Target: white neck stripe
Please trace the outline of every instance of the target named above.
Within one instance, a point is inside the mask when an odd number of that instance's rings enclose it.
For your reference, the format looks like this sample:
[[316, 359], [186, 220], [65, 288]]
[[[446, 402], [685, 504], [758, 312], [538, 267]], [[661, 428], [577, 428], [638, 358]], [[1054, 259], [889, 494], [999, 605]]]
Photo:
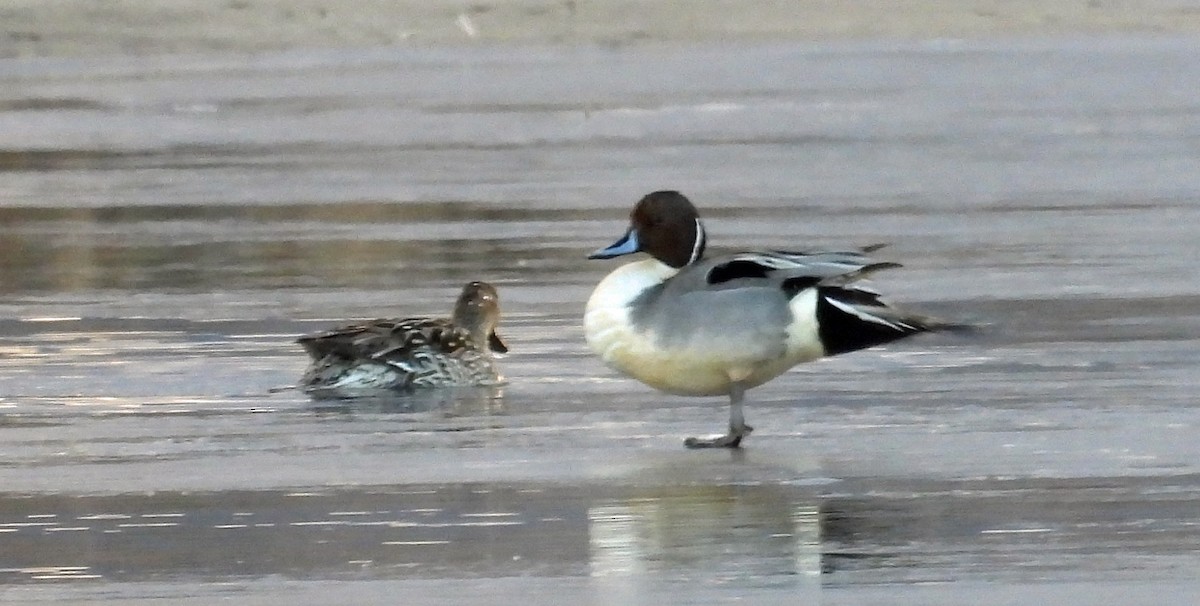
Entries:
[[692, 251], [687, 264], [690, 265], [698, 261], [703, 251], [705, 239], [705, 233], [702, 225], [699, 219], [695, 219], [696, 229], [696, 236], [694, 240]]

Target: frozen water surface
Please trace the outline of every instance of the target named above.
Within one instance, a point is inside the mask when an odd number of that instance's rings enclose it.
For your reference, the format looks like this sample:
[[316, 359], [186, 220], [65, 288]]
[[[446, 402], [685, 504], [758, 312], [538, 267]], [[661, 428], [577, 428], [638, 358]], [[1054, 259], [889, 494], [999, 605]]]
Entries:
[[[907, 44], [345, 51], [226, 57], [0, 61], [0, 600], [13, 603], [244, 604], [344, 603], [497, 604], [779, 603], [1000, 604], [1183, 603], [1200, 592], [1199, 289], [1195, 266], [1200, 220], [1200, 41], [1125, 38]], [[757, 430], [742, 452], [685, 452], [681, 438], [723, 428], [724, 401], [666, 396], [613, 374], [585, 351], [578, 317], [591, 286], [614, 265], [583, 258], [621, 233], [629, 206], [645, 191], [679, 187], [703, 209], [713, 246], [828, 247], [888, 242], [881, 256], [907, 265], [877, 279], [896, 302], [984, 325], [977, 337], [931, 336], [805, 366], [749, 393], [748, 418]], [[508, 386], [381, 402], [312, 402], [286, 387], [305, 363], [293, 337], [345, 318], [446, 313], [460, 283], [490, 280], [501, 288]]]

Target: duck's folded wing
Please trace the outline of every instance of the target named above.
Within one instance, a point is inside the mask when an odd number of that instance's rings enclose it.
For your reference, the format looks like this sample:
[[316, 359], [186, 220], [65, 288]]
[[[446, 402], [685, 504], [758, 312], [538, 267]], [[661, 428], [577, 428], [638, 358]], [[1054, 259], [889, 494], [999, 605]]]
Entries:
[[350, 324], [323, 332], [301, 337], [298, 341], [314, 360], [331, 355], [353, 359], [379, 359], [400, 355], [419, 348], [430, 346], [444, 347], [447, 341], [455, 341], [459, 339], [457, 330], [447, 320], [423, 318], [381, 319], [363, 323]]
[[745, 281], [768, 280], [781, 284], [785, 289], [798, 290], [814, 286], [843, 286], [865, 278], [872, 273], [885, 269], [900, 267], [898, 263], [882, 262], [873, 262], [860, 251], [814, 252], [763, 251], [739, 253], [721, 258], [706, 272], [706, 281], [711, 288], [726, 285], [733, 287], [744, 285]]
[[370, 326], [374, 323], [362, 323], [358, 324], [349, 324], [325, 331], [300, 337], [296, 340], [306, 351], [312, 359], [317, 360], [334, 353], [340, 353], [344, 354], [353, 350], [357, 339], [370, 334]]
[[468, 332], [447, 320], [428, 320], [409, 321], [397, 325], [372, 344], [369, 357], [378, 361], [392, 363], [407, 362], [414, 357], [427, 355], [456, 357], [474, 347]]

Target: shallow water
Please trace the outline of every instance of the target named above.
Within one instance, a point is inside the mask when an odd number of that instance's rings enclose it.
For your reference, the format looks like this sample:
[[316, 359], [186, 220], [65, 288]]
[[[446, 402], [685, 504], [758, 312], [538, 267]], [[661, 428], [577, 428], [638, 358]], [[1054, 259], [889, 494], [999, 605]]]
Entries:
[[[1152, 603], [1200, 591], [1200, 447], [1195, 439], [1200, 293], [1194, 269], [1200, 194], [1200, 41], [1109, 39], [968, 43], [590, 48], [483, 48], [292, 53], [250, 57], [0, 61], [0, 543], [0, 599], [13, 602], [240, 603], [376, 603], [402, 592], [416, 603], [725, 603], [861, 603]], [[583, 259], [621, 234], [629, 206], [644, 192], [669, 186], [687, 192], [704, 211], [712, 245], [812, 248], [889, 243], [879, 256], [906, 264], [875, 281], [895, 302], [984, 325], [976, 337], [931, 336], [801, 367], [749, 394], [748, 418], [756, 430], [743, 452], [685, 452], [681, 439], [723, 428], [724, 402], [661, 395], [604, 369], [584, 348], [578, 317], [591, 286], [615, 264]], [[501, 289], [507, 387], [381, 402], [317, 403], [285, 389], [305, 366], [293, 337], [345, 318], [445, 313], [461, 282], [491, 280]]]

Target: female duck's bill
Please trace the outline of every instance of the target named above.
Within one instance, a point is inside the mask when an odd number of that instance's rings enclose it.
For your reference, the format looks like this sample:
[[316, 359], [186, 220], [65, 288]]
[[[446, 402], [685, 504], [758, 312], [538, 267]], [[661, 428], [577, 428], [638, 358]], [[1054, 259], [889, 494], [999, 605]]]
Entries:
[[500, 316], [498, 293], [492, 285], [477, 281], [464, 285], [450, 318], [424, 318], [382, 319], [346, 325], [327, 331], [298, 338], [312, 360], [299, 385], [308, 394], [321, 398], [375, 397], [418, 389], [469, 386], [499, 385], [503, 380], [494, 367], [492, 353], [507, 353], [507, 347], [495, 332]]
[[955, 326], [926, 316], [904, 312], [885, 304], [877, 293], [854, 283], [876, 271], [899, 266], [893, 263], [874, 263], [864, 255], [875, 248], [838, 252], [745, 252], [706, 259], [706, 235], [697, 210], [685, 196], [675, 191], [658, 191], [643, 197], [632, 210], [629, 230], [615, 244], [592, 253], [589, 258], [605, 259], [644, 251], [651, 257], [620, 266], [600, 282], [588, 301], [584, 324], [589, 345], [607, 365], [659, 390], [680, 395], [727, 395], [730, 400], [729, 432], [711, 439], [688, 438], [688, 447], [738, 447], [752, 429], [744, 422], [742, 403], [745, 391], [770, 380], [799, 363], [878, 345], [922, 332]]

